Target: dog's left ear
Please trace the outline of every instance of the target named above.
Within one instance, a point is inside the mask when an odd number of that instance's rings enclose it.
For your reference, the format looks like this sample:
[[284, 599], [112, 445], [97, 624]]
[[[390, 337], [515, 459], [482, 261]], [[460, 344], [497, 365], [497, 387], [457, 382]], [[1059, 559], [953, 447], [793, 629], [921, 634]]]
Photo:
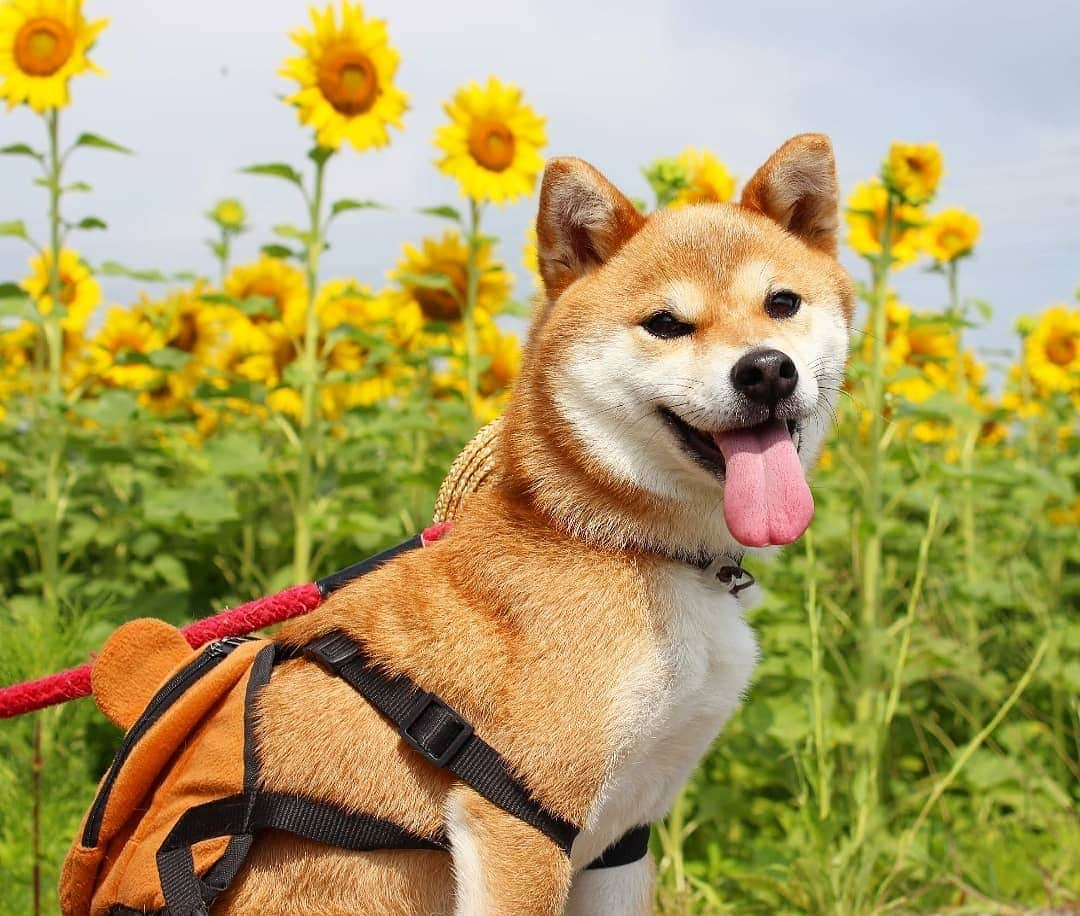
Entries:
[[546, 166], [541, 187], [537, 226], [539, 268], [550, 302], [554, 301], [572, 282], [612, 257], [644, 223], [645, 219], [628, 199], [596, 169], [582, 160], [569, 157], [551, 159]]
[[803, 134], [792, 138], [782, 145], [754, 175], [745, 186], [741, 200], [742, 206], [764, 214], [802, 239], [805, 243], [834, 257], [837, 255], [839, 220], [839, 193], [834, 155], [829, 138], [820, 134]]

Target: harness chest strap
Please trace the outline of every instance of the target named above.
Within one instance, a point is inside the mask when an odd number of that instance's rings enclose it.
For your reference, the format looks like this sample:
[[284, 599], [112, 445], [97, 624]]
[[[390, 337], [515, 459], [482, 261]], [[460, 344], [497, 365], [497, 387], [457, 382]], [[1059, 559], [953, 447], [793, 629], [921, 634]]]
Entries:
[[474, 732], [471, 724], [438, 698], [420, 688], [405, 676], [388, 676], [369, 662], [358, 643], [342, 632], [332, 632], [307, 644], [303, 650], [305, 656], [314, 660], [347, 683], [396, 726], [403, 739], [433, 765], [448, 770], [492, 803], [545, 834], [568, 855], [578, 829], [576, 825], [545, 810], [512, 775], [501, 755]]
[[[545, 834], [568, 855], [579, 828], [570, 822], [545, 810], [513, 775], [502, 756], [474, 732], [472, 725], [439, 698], [427, 692], [403, 675], [389, 676], [370, 663], [359, 643], [340, 631], [335, 631], [314, 640], [303, 647], [303, 653], [346, 682], [395, 725], [403, 739], [433, 765], [447, 769], [489, 801]], [[613, 867], [637, 861], [648, 853], [649, 825], [632, 828], [587, 868]]]

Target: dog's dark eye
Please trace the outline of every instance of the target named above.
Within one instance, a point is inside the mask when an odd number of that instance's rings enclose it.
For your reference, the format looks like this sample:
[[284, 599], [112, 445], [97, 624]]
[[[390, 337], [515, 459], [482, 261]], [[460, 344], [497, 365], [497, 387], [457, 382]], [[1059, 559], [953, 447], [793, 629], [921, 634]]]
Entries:
[[695, 326], [680, 320], [669, 311], [661, 311], [649, 317], [641, 324], [647, 332], [656, 337], [663, 339], [677, 338], [691, 334]]
[[799, 309], [801, 305], [801, 296], [789, 290], [779, 290], [768, 295], [765, 305], [765, 309], [768, 315], [775, 319], [783, 319], [793, 316]]

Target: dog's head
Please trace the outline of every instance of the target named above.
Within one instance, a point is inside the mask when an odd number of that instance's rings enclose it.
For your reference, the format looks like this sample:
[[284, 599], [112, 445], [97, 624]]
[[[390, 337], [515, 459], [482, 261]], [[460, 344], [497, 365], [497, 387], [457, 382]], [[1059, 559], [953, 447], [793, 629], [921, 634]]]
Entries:
[[838, 190], [831, 144], [823, 135], [801, 135], [785, 143], [747, 183], [740, 204], [699, 205], [642, 216], [625, 196], [585, 161], [565, 158], [551, 160], [545, 171], [537, 223], [540, 268], [546, 293], [534, 317], [522, 377], [508, 413], [509, 461], [544, 508], [576, 530], [615, 543], [637, 542], [665, 552], [701, 552], [788, 543], [805, 531], [814, 508], [804, 475], [817, 458], [832, 417], [845, 366], [854, 304], [853, 284], [837, 262]]

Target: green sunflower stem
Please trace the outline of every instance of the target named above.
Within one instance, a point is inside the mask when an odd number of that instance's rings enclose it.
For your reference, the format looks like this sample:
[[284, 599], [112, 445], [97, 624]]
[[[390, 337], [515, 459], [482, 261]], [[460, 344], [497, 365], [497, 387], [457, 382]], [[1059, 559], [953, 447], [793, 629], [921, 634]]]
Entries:
[[474, 199], [470, 199], [470, 213], [469, 236], [467, 240], [466, 289], [466, 299], [463, 319], [466, 347], [466, 366], [467, 400], [470, 412], [476, 416], [479, 386], [478, 369], [478, 343], [475, 314], [479, 288], [479, 252], [481, 244], [480, 231], [481, 205]]
[[48, 262], [48, 286], [52, 304], [49, 314], [43, 316], [43, 330], [46, 348], [47, 388], [47, 467], [45, 483], [45, 500], [48, 511], [41, 550], [42, 587], [43, 599], [50, 612], [58, 613], [60, 530], [62, 509], [61, 498], [62, 461], [65, 447], [65, 432], [62, 405], [63, 390], [62, 371], [64, 348], [62, 321], [63, 316], [62, 285], [59, 267], [62, 223], [60, 211], [62, 162], [59, 140], [59, 112], [53, 108], [45, 117], [49, 142], [47, 166], [47, 179], [49, 203], [48, 212], [50, 247]]
[[313, 546], [311, 527], [315, 477], [315, 460], [318, 449], [321, 427], [318, 414], [322, 363], [319, 352], [319, 324], [316, 303], [320, 259], [324, 246], [322, 213], [323, 205], [325, 168], [332, 154], [322, 149], [319, 155], [314, 157], [315, 167], [314, 187], [309, 199], [309, 232], [306, 254], [307, 297], [303, 346], [301, 357], [302, 378], [301, 395], [302, 405], [299, 434], [300, 449], [294, 509], [294, 582], [301, 583], [310, 581]]
[[872, 263], [873, 280], [868, 321], [872, 343], [867, 405], [871, 413], [871, 426], [867, 448], [867, 482], [864, 489], [863, 512], [864, 535], [861, 575], [861, 608], [859, 630], [861, 670], [859, 697], [856, 706], [856, 718], [865, 727], [866, 743], [862, 749], [860, 770], [866, 775], [866, 797], [860, 811], [854, 842], [857, 847], [867, 834], [870, 819], [875, 814], [878, 796], [878, 767], [885, 736], [879, 726], [883, 670], [881, 633], [882, 603], [882, 535], [884, 451], [886, 446], [884, 413], [886, 384], [885, 364], [887, 325], [888, 276], [893, 260], [891, 252], [896, 200], [891, 192], [887, 201], [882, 228], [881, 253]]
[[[39, 545], [43, 604], [45, 613], [55, 618], [59, 616], [60, 536], [63, 509], [62, 496], [62, 478], [66, 436], [64, 422], [62, 369], [64, 352], [62, 283], [59, 267], [62, 225], [60, 211], [62, 191], [61, 177], [63, 160], [60, 152], [58, 111], [52, 108], [45, 116], [48, 138], [47, 174], [49, 239], [50, 245], [47, 262], [49, 295], [51, 302], [49, 313], [41, 316], [44, 341], [47, 397], [42, 427], [45, 434], [46, 470], [44, 485], [44, 500], [47, 511]], [[31, 879], [34, 916], [42, 913], [42, 845], [41, 814], [43, 806], [42, 773], [44, 766], [42, 713], [37, 713], [34, 724], [31, 769]]]
[[219, 270], [219, 281], [223, 289], [228, 270], [231, 242], [230, 234], [224, 226], [221, 226], [220, 252], [218, 256]]
[[[977, 653], [979, 645], [979, 628], [977, 611], [971, 592], [977, 581], [976, 562], [975, 496], [973, 484], [974, 454], [979, 432], [978, 421], [965, 419], [955, 423], [956, 438], [960, 448], [959, 459], [961, 473], [960, 492], [960, 531], [962, 544], [963, 576], [967, 591], [963, 605], [963, 611], [968, 647]], [[947, 263], [946, 272], [949, 300], [949, 313], [954, 323], [956, 352], [954, 369], [957, 398], [963, 406], [968, 406], [968, 382], [965, 371], [963, 337], [965, 315], [959, 298], [958, 265], [955, 259]], [[976, 715], [982, 715], [981, 704], [976, 697]]]

